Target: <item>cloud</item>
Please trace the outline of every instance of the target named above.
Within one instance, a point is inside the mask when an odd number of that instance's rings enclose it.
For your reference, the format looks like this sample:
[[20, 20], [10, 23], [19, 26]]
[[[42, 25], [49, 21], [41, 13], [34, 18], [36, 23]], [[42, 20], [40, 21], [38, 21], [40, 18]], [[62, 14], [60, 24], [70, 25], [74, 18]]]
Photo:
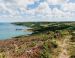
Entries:
[[57, 4], [61, 4], [65, 2], [65, 0], [47, 0], [47, 3], [50, 4], [55, 4], [53, 5]]
[[[63, 18], [66, 18], [70, 20], [70, 18], [73, 19], [71, 18], [75, 18], [74, 15], [75, 17], [75, 3], [69, 2], [69, 0], [0, 0], [0, 19], [2, 19], [2, 17], [5, 21], [5, 18], [10, 18], [9, 22], [10, 21], [20, 21], [20, 19], [24, 19], [23, 20], [21, 21], [25, 21], [27, 20], [26, 19], [31, 20], [34, 21], [32, 20], [37, 20], [35, 21], [40, 20], [46, 20], [44, 19], [49, 20], [51, 21], [51, 19], [54, 19], [55, 21], [55, 17], [57, 21], [57, 19], [60, 20]], [[12, 20], [10, 19], [13, 18]], [[24, 18], [26, 18], [25, 20]]]
[[75, 3], [68, 3], [63, 5], [64, 9], [64, 10], [69, 11], [75, 11]]

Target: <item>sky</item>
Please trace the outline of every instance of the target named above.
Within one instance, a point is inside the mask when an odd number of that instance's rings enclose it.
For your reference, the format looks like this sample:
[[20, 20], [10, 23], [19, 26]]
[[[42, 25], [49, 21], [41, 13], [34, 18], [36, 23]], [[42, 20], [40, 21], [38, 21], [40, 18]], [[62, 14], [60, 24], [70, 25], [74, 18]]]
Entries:
[[33, 21], [49, 21], [47, 22], [52, 21], [75, 21], [75, 0], [0, 0], [0, 22], [22, 22], [26, 21], [24, 22]]

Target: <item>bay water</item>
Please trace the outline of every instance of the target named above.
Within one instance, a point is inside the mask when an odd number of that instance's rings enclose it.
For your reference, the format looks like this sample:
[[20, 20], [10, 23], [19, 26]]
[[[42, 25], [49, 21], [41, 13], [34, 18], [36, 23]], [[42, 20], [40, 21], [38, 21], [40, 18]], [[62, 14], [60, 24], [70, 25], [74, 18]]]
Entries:
[[30, 27], [25, 26], [13, 25], [15, 24], [7, 23], [0, 23], [0, 40], [11, 39], [13, 37], [17, 37], [18, 36], [32, 34], [30, 33], [33, 33], [26, 30]]

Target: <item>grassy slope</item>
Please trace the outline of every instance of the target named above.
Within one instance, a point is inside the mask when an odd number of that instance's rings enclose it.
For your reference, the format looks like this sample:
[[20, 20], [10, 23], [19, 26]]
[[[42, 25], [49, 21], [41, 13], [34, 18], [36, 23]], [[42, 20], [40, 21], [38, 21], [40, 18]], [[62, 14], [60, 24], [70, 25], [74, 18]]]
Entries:
[[[74, 47], [75, 49], [75, 40], [73, 39], [75, 39], [74, 35], [75, 37], [74, 31], [75, 33], [74, 27], [74, 23], [69, 23], [71, 22], [67, 23], [53, 23], [45, 22], [47, 23], [43, 22], [45, 23], [40, 23], [36, 22], [38, 23], [15, 23], [18, 25], [26, 25], [32, 27], [34, 29], [33, 32], [36, 33], [29, 36], [25, 37], [27, 36], [15, 37], [15, 38], [10, 40], [0, 41], [0, 58], [2, 57], [5, 58], [62, 58], [62, 56], [65, 58], [70, 58], [68, 57], [72, 58], [75, 57], [75, 53], [73, 52], [75, 52]], [[67, 52], [62, 52], [65, 51]]]

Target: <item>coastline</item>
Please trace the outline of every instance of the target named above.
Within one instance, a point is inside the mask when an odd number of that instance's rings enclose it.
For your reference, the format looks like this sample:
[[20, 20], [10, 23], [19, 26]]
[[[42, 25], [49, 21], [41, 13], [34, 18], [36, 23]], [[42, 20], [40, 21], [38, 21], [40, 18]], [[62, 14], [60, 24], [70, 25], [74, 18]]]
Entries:
[[[20, 36], [9, 39], [2, 41], [0, 41], [0, 53], [1, 55], [0, 56], [4, 56], [4, 58], [31, 58], [29, 57], [33, 58], [37, 58], [35, 57], [39, 58], [43, 57], [44, 58], [44, 57], [51, 58], [56, 58], [54, 57], [59, 58], [63, 56], [67, 57], [71, 57], [75, 55], [74, 50], [75, 52], [74, 47], [75, 45], [72, 45], [72, 43], [75, 43], [71, 41], [71, 38], [75, 36], [75, 34], [73, 33], [75, 30], [71, 30], [67, 28], [70, 28], [72, 26], [68, 26], [66, 29], [65, 25], [64, 27], [62, 26], [61, 25], [62, 28], [61, 31], [59, 26], [58, 29], [56, 27], [54, 30], [50, 29], [48, 29], [48, 27], [42, 29], [40, 28], [39, 30], [39, 28], [35, 30], [30, 29], [29, 31], [34, 31], [34, 33], [28, 36]], [[54, 28], [55, 26], [51, 27], [49, 28]], [[62, 51], [66, 50], [66, 52], [64, 52]], [[75, 40], [73, 39], [72, 39], [73, 41]], [[39, 31], [42, 30], [44, 31]], [[67, 55], [64, 54], [66, 53]], [[36, 32], [37, 31], [39, 32]], [[65, 42], [66, 41], [68, 42]], [[65, 46], [67, 47], [64, 47]]]

